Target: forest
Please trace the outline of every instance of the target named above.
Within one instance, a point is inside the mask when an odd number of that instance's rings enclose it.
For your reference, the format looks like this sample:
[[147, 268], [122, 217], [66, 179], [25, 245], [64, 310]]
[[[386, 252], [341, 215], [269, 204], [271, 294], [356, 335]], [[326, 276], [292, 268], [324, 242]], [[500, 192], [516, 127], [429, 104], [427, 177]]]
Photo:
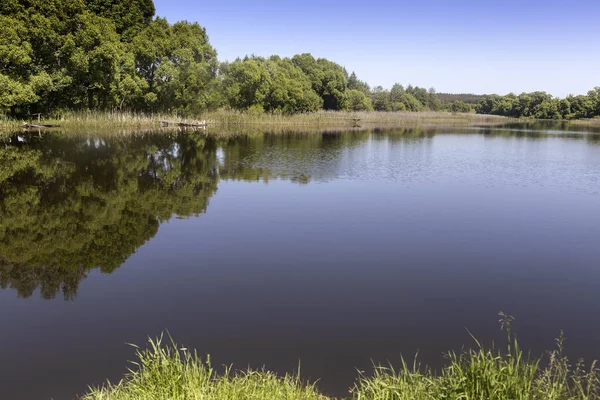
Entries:
[[591, 118], [600, 116], [600, 87], [590, 90], [587, 95], [569, 96], [560, 100], [544, 92], [512, 94], [506, 96], [438, 93], [432, 88], [395, 84], [389, 90], [379, 86], [371, 87], [343, 66], [324, 58], [317, 58], [307, 53], [287, 58], [274, 55], [267, 58], [251, 55], [228, 62], [219, 62], [216, 49], [210, 44], [207, 32], [200, 24], [184, 21], [173, 23], [155, 16], [153, 0], [3, 0], [0, 7], [0, 76], [0, 116], [22, 118], [38, 113], [57, 116], [62, 111], [126, 111], [140, 113], [167, 113], [185, 116], [197, 116], [207, 110], [230, 109], [253, 113], [275, 113], [286, 114], [312, 112], [320, 110], [373, 111], [434, 111], [465, 112], [545, 119]]

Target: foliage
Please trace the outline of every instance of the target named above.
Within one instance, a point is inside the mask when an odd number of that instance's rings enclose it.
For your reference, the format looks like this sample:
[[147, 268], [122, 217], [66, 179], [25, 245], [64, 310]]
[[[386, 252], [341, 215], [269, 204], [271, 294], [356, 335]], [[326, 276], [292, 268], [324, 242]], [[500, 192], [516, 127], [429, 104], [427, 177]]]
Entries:
[[450, 104], [450, 105], [448, 109], [452, 112], [459, 113], [467, 113], [472, 111], [471, 105], [470, 105], [461, 101], [455, 101]]
[[440, 102], [449, 104], [458, 101], [462, 101], [463, 103], [475, 105], [479, 104], [485, 97], [485, 95], [479, 95], [467, 93], [435, 93]]
[[297, 55], [292, 58], [292, 62], [302, 70], [309, 78], [313, 89], [323, 100], [324, 109], [329, 110], [341, 110], [345, 108], [345, 97], [344, 93], [348, 85], [348, 76], [346, 70], [341, 66], [333, 62], [323, 58], [315, 59], [311, 54], [305, 53], [306, 54]]
[[79, 111], [124, 111], [138, 113], [164, 113], [186, 117], [196, 117], [205, 112], [225, 108], [247, 112], [253, 115], [305, 113], [321, 110], [343, 111], [438, 111], [467, 112], [466, 104], [480, 103], [476, 112], [506, 116], [548, 119], [576, 119], [600, 116], [600, 89], [596, 88], [587, 94], [558, 99], [542, 92], [506, 96], [438, 93], [432, 88], [395, 84], [389, 90], [379, 86], [373, 88], [335, 62], [306, 53], [284, 58], [275, 55], [268, 58], [252, 56], [219, 64], [216, 51], [211, 45], [206, 30], [197, 23], [183, 21], [170, 24], [163, 18], [156, 18], [153, 0], [3, 0], [0, 6], [0, 25], [4, 28], [0, 33], [0, 113], [13, 118], [26, 118], [36, 113], [55, 114], [68, 110]]
[[369, 86], [366, 82], [359, 80], [355, 72], [352, 72], [348, 79], [348, 90], [356, 90], [362, 93], [366, 96], [370, 95], [371, 90]]
[[132, 39], [141, 29], [149, 24], [154, 16], [155, 12], [155, 8], [152, 0], [131, 0], [127, 1], [119, 0], [85, 0], [85, 4], [88, 10], [104, 18], [114, 21], [117, 32], [120, 35], [126, 40]]
[[372, 102], [370, 98], [366, 96], [363, 92], [355, 89], [349, 89], [346, 93], [347, 98], [346, 101], [348, 110], [353, 111], [372, 111], [373, 109]]
[[[531, 359], [522, 351], [516, 338], [510, 330], [513, 317], [500, 313], [503, 328], [507, 329], [507, 347], [502, 350], [485, 347], [475, 339], [475, 348], [465, 350], [459, 353], [451, 352], [447, 355], [447, 364], [438, 375], [428, 368], [420, 366], [416, 359], [411, 366], [404, 359], [397, 371], [393, 367], [375, 366], [372, 376], [361, 374], [351, 392], [352, 400], [460, 400], [467, 399], [504, 400], [509, 399], [532, 400], [600, 400], [600, 372], [594, 362], [587, 370], [581, 360], [572, 367], [562, 352], [564, 341], [563, 334], [557, 339], [557, 349], [549, 352], [545, 359]], [[265, 370], [236, 372], [229, 367], [220, 375], [213, 368], [208, 357], [203, 361], [195, 352], [177, 345], [172, 340], [165, 345], [162, 336], [156, 339], [149, 339], [148, 349], [137, 349], [136, 369], [132, 370], [117, 384], [107, 383], [104, 387], [93, 388], [81, 400], [186, 399], [244, 399], [277, 400], [281, 399], [298, 400], [327, 400], [314, 385], [302, 382], [299, 376], [293, 375], [278, 376]], [[546, 366], [542, 367], [542, 361], [546, 362]]]
[[48, 113], [58, 109], [89, 110], [127, 109], [136, 111], [169, 112], [185, 114], [196, 113], [211, 106], [217, 68], [216, 51], [210, 46], [205, 30], [196, 23], [179, 22], [172, 25], [159, 18], [153, 21], [154, 7], [152, 0], [33, 0], [25, 2], [5, 4], [0, 10], [0, 22], [9, 28], [0, 33], [0, 110], [16, 116], [24, 116], [37, 112]]
[[137, 106], [146, 111], [161, 112], [169, 112], [186, 115], [193, 115], [214, 105], [215, 99], [212, 91], [218, 67], [216, 52], [209, 43], [206, 30], [196, 23], [180, 22], [171, 25], [164, 19], [158, 18], [152, 22], [133, 39], [133, 53], [135, 57], [135, 69], [139, 72], [137, 77], [133, 77], [129, 84], [132, 99], [137, 101]]
[[556, 98], [545, 92], [522, 93], [518, 96], [512, 93], [505, 96], [493, 95], [486, 96], [476, 109], [478, 113], [500, 115], [514, 117], [520, 117], [542, 119], [572, 119], [591, 118], [600, 116], [600, 87], [596, 87], [585, 95], [580, 95], [576, 96], [570, 95], [563, 99]]
[[312, 88], [312, 85], [307, 75], [288, 58], [283, 59], [275, 56], [268, 59], [257, 57], [247, 57], [243, 60], [237, 60], [231, 63], [222, 63], [221, 70], [223, 92], [230, 108], [243, 110], [259, 110], [277, 113], [292, 113], [318, 111], [322, 106], [323, 101]]
[[244, 371], [234, 371], [228, 366], [222, 374], [217, 374], [210, 362], [210, 356], [203, 360], [194, 352], [171, 341], [165, 345], [163, 335], [155, 339], [149, 339], [149, 347], [145, 349], [137, 348], [137, 369], [130, 372], [123, 380], [116, 384], [108, 384], [103, 387], [92, 389], [90, 393], [82, 397], [82, 400], [165, 400], [194, 399], [217, 400], [326, 400], [317, 391], [315, 386], [303, 383], [297, 375], [287, 375], [280, 377], [271, 372], [250, 370]]
[[387, 90], [380, 86], [373, 88], [370, 95], [374, 109], [377, 111], [421, 111], [430, 110], [434, 111], [438, 110], [441, 106], [435, 95], [435, 91], [432, 89], [429, 91], [423, 88], [417, 87], [410, 85], [405, 89], [401, 84], [396, 83], [392, 86], [391, 90]]

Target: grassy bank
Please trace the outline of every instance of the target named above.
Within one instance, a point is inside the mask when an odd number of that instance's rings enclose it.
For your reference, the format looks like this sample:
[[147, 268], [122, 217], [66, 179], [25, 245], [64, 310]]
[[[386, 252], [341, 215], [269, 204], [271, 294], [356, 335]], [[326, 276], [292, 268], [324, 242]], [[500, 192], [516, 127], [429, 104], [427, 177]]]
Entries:
[[[61, 129], [72, 130], [92, 130], [122, 128], [140, 129], [160, 127], [160, 121], [183, 122], [197, 122], [201, 120], [207, 121], [210, 129], [234, 128], [247, 126], [264, 127], [345, 128], [359, 126], [368, 128], [381, 127], [446, 126], [499, 125], [511, 120], [504, 117], [471, 114], [456, 114], [436, 112], [346, 112], [324, 111], [311, 113], [287, 115], [277, 114], [257, 114], [222, 110], [203, 114], [196, 119], [182, 118], [174, 115], [154, 114], [139, 114], [123, 112], [64, 112], [52, 118], [43, 118], [39, 123], [60, 125]], [[38, 123], [37, 119], [29, 120], [20, 120], [0, 118], [0, 130], [15, 130], [25, 123]]]
[[206, 114], [206, 119], [218, 125], [224, 126], [241, 125], [288, 126], [327, 127], [351, 127], [357, 125], [371, 127], [407, 127], [411, 126], [486, 125], [501, 124], [507, 122], [508, 118], [502, 117], [462, 113], [426, 112], [352, 112], [324, 111], [311, 113], [287, 115], [277, 114], [252, 114], [233, 111], [218, 111]]
[[38, 124], [55, 124], [60, 125], [61, 129], [75, 130], [82, 129], [101, 129], [124, 128], [138, 129], [141, 128], [154, 128], [159, 126], [161, 120], [172, 120], [174, 116], [158, 114], [140, 114], [124, 112], [63, 112], [58, 115], [50, 117], [43, 118], [38, 122], [37, 118], [25, 120], [16, 119], [0, 118], [0, 129], [5, 130], [12, 130], [19, 129], [24, 123]]
[[[517, 339], [510, 332], [511, 317], [502, 315], [502, 323], [507, 329], [507, 345], [502, 350], [484, 346], [476, 340], [474, 349], [461, 352], [450, 352], [447, 356], [447, 364], [438, 374], [413, 362], [410, 366], [404, 361], [396, 371], [392, 367], [376, 366], [372, 374], [359, 376], [349, 395], [352, 400], [505, 400], [509, 399], [530, 400], [600, 400], [600, 374], [594, 362], [587, 370], [581, 361], [573, 365], [562, 354], [564, 338], [557, 339], [557, 349], [550, 352], [542, 359], [531, 359], [520, 349]], [[278, 376], [268, 371], [234, 371], [229, 368], [223, 373], [217, 374], [208, 360], [201, 360], [196, 353], [170, 342], [165, 345], [162, 339], [150, 340], [147, 349], [138, 349], [136, 367], [118, 383], [92, 389], [81, 400], [180, 400], [187, 399], [222, 400], [333, 400], [319, 392], [315, 385], [304, 382], [296, 375]]]
[[568, 121], [572, 124], [577, 125], [600, 127], [600, 117], [595, 117], [597, 118], [585, 119], [576, 120], [572, 120]]

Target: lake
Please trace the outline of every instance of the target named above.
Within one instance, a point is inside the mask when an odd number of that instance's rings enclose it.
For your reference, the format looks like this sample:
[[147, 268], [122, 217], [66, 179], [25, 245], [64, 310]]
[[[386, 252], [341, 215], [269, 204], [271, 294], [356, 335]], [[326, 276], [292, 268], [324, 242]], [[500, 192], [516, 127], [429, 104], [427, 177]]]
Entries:
[[473, 344], [469, 332], [485, 343], [502, 342], [498, 312], [512, 313], [522, 346], [537, 354], [552, 348], [561, 329], [565, 330], [567, 354], [574, 359], [600, 357], [600, 133], [584, 127], [578, 129], [548, 124], [479, 128], [397, 129], [315, 133], [264, 134], [226, 138], [207, 137], [201, 132], [158, 131], [135, 134], [76, 134], [56, 132], [12, 135], [0, 141], [0, 399], [71, 399], [91, 385], [122, 377], [135, 353], [126, 343], [144, 344], [146, 338], [168, 330], [176, 341], [211, 356], [213, 364], [294, 372], [300, 361], [302, 377], [316, 381], [325, 394], [345, 396], [359, 370], [368, 372], [373, 362], [398, 364], [402, 355], [410, 360], [418, 351], [421, 362], [439, 368], [444, 352]]

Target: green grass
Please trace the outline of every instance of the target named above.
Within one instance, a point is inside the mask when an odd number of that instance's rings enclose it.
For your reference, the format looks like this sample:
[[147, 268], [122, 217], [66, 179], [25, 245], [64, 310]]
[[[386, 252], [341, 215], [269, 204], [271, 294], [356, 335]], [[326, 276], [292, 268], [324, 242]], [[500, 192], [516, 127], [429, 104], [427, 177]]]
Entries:
[[[346, 112], [324, 111], [319, 112], [288, 115], [263, 113], [259, 114], [229, 110], [221, 110], [205, 113], [193, 119], [184, 118], [176, 115], [160, 114], [145, 114], [115, 111], [116, 112], [99, 112], [95, 111], [81, 112], [61, 111], [50, 117], [43, 117], [40, 123], [47, 124], [59, 124], [63, 130], [96, 130], [120, 128], [133, 129], [158, 128], [161, 121], [182, 122], [197, 122], [205, 119], [209, 124], [209, 131], [218, 131], [222, 129], [232, 129], [242, 127], [283, 127], [306, 128], [347, 128], [355, 126], [354, 119], [359, 119], [358, 125], [369, 128], [382, 127], [446, 126], [496, 125], [508, 122], [508, 118], [502, 117], [471, 114], [455, 114], [440, 112]], [[15, 130], [25, 123], [37, 124], [37, 119], [25, 120], [19, 120], [0, 116], [0, 130]]]
[[596, 126], [600, 126], [600, 117], [596, 117], [588, 119], [573, 120], [569, 120], [569, 123], [576, 125], [583, 125]]
[[510, 119], [503, 117], [472, 114], [455, 114], [443, 112], [355, 112], [323, 111], [312, 113], [303, 113], [290, 115], [265, 113], [257, 114], [227, 110], [222, 110], [206, 114], [204, 118], [218, 125], [230, 126], [235, 125], [297, 126], [318, 127], [351, 127], [355, 125], [355, 119], [358, 119], [357, 124], [363, 126], [372, 127], [401, 127], [429, 125], [482, 125], [506, 123]]
[[120, 382], [116, 384], [107, 383], [104, 387], [93, 389], [81, 399], [86, 400], [192, 400], [250, 400], [267, 399], [290, 400], [322, 400], [323, 398], [313, 385], [303, 383], [297, 375], [287, 375], [280, 377], [269, 371], [234, 371], [229, 367], [221, 374], [217, 374], [210, 363], [210, 358], [203, 360], [194, 352], [179, 346], [172, 341], [163, 347], [163, 336], [149, 342], [149, 347], [145, 349], [138, 349], [136, 367]]
[[[557, 339], [557, 349], [549, 352], [542, 358], [530, 358], [522, 351], [516, 338], [511, 332], [512, 317], [501, 313], [501, 322], [507, 333], [507, 345], [502, 349], [486, 347], [475, 339], [475, 348], [447, 354], [446, 366], [437, 374], [427, 367], [421, 367], [416, 360], [410, 365], [403, 359], [399, 368], [395, 369], [391, 366], [375, 366], [372, 374], [360, 374], [350, 394], [352, 400], [552, 400], [600, 400], [600, 373], [594, 361], [587, 370], [581, 360], [572, 365], [563, 354], [563, 334]], [[316, 385], [301, 381], [299, 375], [280, 376], [267, 371], [235, 371], [229, 367], [220, 375], [212, 368], [209, 358], [202, 360], [196, 353], [181, 347], [171, 341], [165, 345], [162, 336], [149, 342], [149, 348], [137, 350], [138, 360], [128, 374], [117, 384], [108, 383], [102, 387], [92, 388], [81, 400], [200, 400], [333, 400], [318, 392]]]
[[[600, 400], [600, 375], [595, 362], [586, 370], [581, 360], [573, 368], [567, 358], [563, 356], [564, 337], [562, 333], [557, 342], [557, 349], [548, 353], [547, 358], [531, 359], [520, 348], [516, 337], [511, 332], [512, 316], [500, 313], [502, 326], [507, 330], [507, 345], [505, 349], [486, 348], [474, 338], [476, 347], [459, 353], [450, 351], [447, 356], [447, 366], [443, 368], [440, 374], [434, 374], [428, 368], [421, 369], [416, 362], [410, 368], [404, 360], [400, 369], [396, 371], [391, 367], [377, 366], [372, 377], [360, 377], [353, 391], [353, 398], [359, 400], [432, 400], [436, 399], [455, 400]], [[546, 361], [546, 367], [540, 367]]]
[[[485, 126], [501, 126], [510, 122], [517, 122], [525, 120], [492, 115], [484, 115], [469, 113], [429, 112], [361, 112], [325, 111], [287, 115], [281, 114], [244, 112], [232, 110], [220, 110], [204, 113], [196, 118], [189, 118], [168, 114], [150, 114], [116, 111], [66, 111], [56, 112], [51, 116], [43, 116], [41, 123], [61, 125], [61, 131], [75, 131], [98, 132], [119, 129], [122, 134], [141, 129], [155, 129], [160, 127], [160, 121], [181, 122], [198, 122], [204, 120], [208, 122], [207, 134], [221, 134], [225, 132], [268, 128], [273, 130], [298, 129], [316, 131], [326, 129], [355, 128], [359, 129], [390, 128]], [[0, 115], [0, 131], [18, 131], [23, 123], [36, 123], [38, 119], [20, 120]], [[573, 120], [568, 122], [577, 125], [600, 125], [600, 119], [589, 120]]]

